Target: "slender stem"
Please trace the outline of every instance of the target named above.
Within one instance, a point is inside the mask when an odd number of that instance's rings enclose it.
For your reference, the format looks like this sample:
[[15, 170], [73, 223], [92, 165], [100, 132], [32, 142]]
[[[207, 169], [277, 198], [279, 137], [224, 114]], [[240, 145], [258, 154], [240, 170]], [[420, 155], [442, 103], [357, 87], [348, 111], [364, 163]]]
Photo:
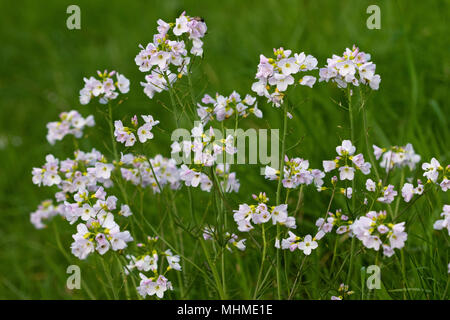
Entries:
[[[173, 194], [172, 190], [169, 190], [170, 198], [170, 204], [171, 202], [173, 208], [173, 212], [169, 209], [169, 216], [172, 233], [173, 235], [177, 237], [178, 238], [173, 240], [177, 243], [180, 250], [184, 255], [183, 237], [183, 233], [179, 228], [175, 230], [175, 221], [173, 215], [174, 212], [174, 214], [178, 217], [178, 213], [174, 194]], [[183, 280], [181, 272], [177, 272], [178, 280], [180, 284], [180, 291], [181, 297], [184, 297], [185, 293], [184, 292]], [[177, 230], [179, 231], [177, 236]]]
[[280, 205], [281, 193], [281, 189], [282, 181], [284, 177], [284, 167], [285, 147], [285, 141], [287, 130], [287, 105], [285, 102], [283, 112], [283, 130], [282, 143], [282, 147], [280, 157], [279, 166], [280, 176], [278, 182], [276, 197], [276, 205]]
[[114, 252], [116, 260], [117, 260], [117, 264], [119, 268], [123, 283], [125, 290], [125, 295], [127, 300], [131, 300], [130, 296], [127, 279], [126, 278], [124, 268], [117, 252]]
[[216, 286], [219, 293], [220, 299], [225, 300], [226, 296], [223, 290], [220, 277], [217, 270], [215, 265], [212, 261], [205, 244], [200, 238], [200, 243], [204, 252], [206, 258], [209, 266], [211, 269]]
[[162, 195], [162, 193], [163, 191], [161, 186], [159, 182], [153, 166], [150, 159], [147, 158], [147, 162], [148, 162], [152, 172], [154, 178], [157, 184], [159, 190]]
[[112, 279], [110, 270], [108, 270], [105, 264], [103, 257], [100, 257], [100, 260], [105, 273], [107, 279], [113, 293], [114, 299], [117, 300], [118, 298], [117, 292], [116, 292], [114, 284]]
[[[353, 111], [352, 104], [352, 92], [350, 86], [348, 86], [347, 91], [348, 103], [348, 107], [350, 122], [350, 134], [352, 143], [355, 144], [355, 140], [354, 123]], [[355, 204], [356, 198], [353, 196], [352, 198], [352, 213], [355, 214]], [[355, 195], [355, 177], [352, 181], [352, 190], [353, 194], [354, 196]], [[353, 162], [352, 163], [352, 167], [355, 168], [355, 166]]]
[[[193, 91], [193, 87], [191, 79], [191, 73], [189, 70], [187, 73], [187, 77], [188, 81], [189, 89], [190, 94], [193, 108], [195, 109], [196, 105], [195, 96]], [[195, 117], [195, 111], [194, 113], [193, 109], [189, 108], [194, 117]]]
[[108, 103], [109, 120], [108, 123], [110, 128], [110, 132], [112, 147], [114, 158], [117, 161], [119, 161], [118, 152], [117, 153], [116, 143], [114, 137], [114, 126], [113, 121], [112, 108], [111, 103]]
[[301, 274], [301, 272], [303, 268], [304, 264], [306, 260], [307, 256], [304, 256], [302, 260], [301, 266], [300, 267], [297, 273], [292, 289], [289, 294], [288, 299], [289, 300], [291, 300], [297, 289], [297, 282]]
[[[352, 87], [348, 86], [347, 91], [348, 103], [348, 107], [350, 122], [350, 134], [352, 143], [355, 144], [354, 120], [353, 116], [352, 101], [352, 93], [351, 88]], [[351, 243], [350, 255], [349, 268], [347, 276], [347, 284], [350, 285], [349, 281], [351, 276], [353, 264], [353, 260], [355, 245], [355, 237], [353, 237]], [[352, 199], [352, 214], [355, 215], [355, 199], [356, 201], [355, 192], [355, 177], [352, 181], [352, 190], [353, 194]], [[353, 161], [352, 162], [352, 167], [355, 168]]]
[[360, 90], [360, 94], [362, 102], [361, 101], [361, 105], [363, 120], [363, 126], [365, 141], [367, 153], [369, 157], [370, 162], [377, 178], [377, 183], [380, 179], [380, 175], [378, 171], [377, 164], [375, 161], [373, 154], [370, 149], [369, 136], [367, 125], [367, 115], [366, 111], [364, 95], [362, 91], [363, 90]]
[[[393, 214], [393, 218], [394, 220], [397, 216], [399, 208], [400, 201], [401, 197], [399, 196], [398, 196], [396, 201], [394, 215]], [[405, 172], [404, 169], [402, 169], [401, 174], [400, 187], [402, 187], [404, 183], [405, 176]]]
[[403, 287], [404, 291], [403, 292], [403, 299], [405, 300], [407, 299], [406, 294], [410, 295], [409, 294], [409, 291], [407, 281], [405, 267], [404, 254], [404, 250], [400, 250], [400, 254], [401, 256], [400, 260], [401, 274], [402, 272]]
[[263, 247], [263, 251], [262, 255], [260, 268], [259, 271], [256, 285], [254, 294], [253, 299], [256, 299], [259, 289], [260, 283], [264, 265], [266, 254], [266, 248], [267, 248], [265, 232], [265, 227], [263, 223], [262, 226], [262, 231]]
[[355, 246], [355, 236], [353, 236], [351, 242], [350, 254], [349, 267], [348, 274], [347, 272], [346, 284], [350, 285], [350, 280], [352, 271], [353, 263], [354, 254]]
[[[285, 102], [283, 110], [283, 125], [282, 146], [279, 164], [279, 171], [280, 171], [277, 189], [276, 198], [276, 205], [279, 205], [281, 200], [281, 189], [282, 181], [284, 177], [284, 168], [285, 148], [285, 144], [287, 129], [287, 104]], [[280, 250], [276, 250], [276, 268], [277, 290], [277, 295], [278, 299], [281, 299], [281, 265]], [[277, 224], [276, 234], [277, 233], [276, 239], [279, 239], [280, 235], [280, 226]]]
[[333, 255], [331, 263], [330, 270], [332, 272], [334, 265], [334, 264], [336, 257], [337, 249], [338, 237], [336, 237], [335, 240], [333, 252]]
[[177, 128], [179, 128], [179, 121], [177, 116], [175, 99], [174, 97], [173, 86], [170, 84], [169, 79], [167, 75], [164, 75], [168, 85], [168, 89], [171, 102], [172, 106], [172, 110], [175, 122]]

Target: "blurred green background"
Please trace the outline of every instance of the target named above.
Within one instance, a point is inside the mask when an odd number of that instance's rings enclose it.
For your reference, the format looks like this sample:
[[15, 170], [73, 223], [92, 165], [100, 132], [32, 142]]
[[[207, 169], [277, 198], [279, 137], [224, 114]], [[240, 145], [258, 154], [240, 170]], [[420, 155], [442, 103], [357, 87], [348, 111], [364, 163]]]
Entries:
[[[193, 75], [196, 95], [220, 93], [228, 95], [234, 90], [244, 95], [250, 91], [260, 54], [269, 55], [274, 47], [282, 46], [297, 52], [304, 51], [317, 57], [321, 66], [333, 53], [341, 54], [345, 48], [357, 44], [363, 51], [371, 53], [382, 79], [380, 90], [372, 94], [368, 106], [372, 142], [382, 146], [412, 144], [425, 162], [435, 155], [444, 164], [449, 164], [450, 148], [448, 93], [450, 71], [449, 48], [449, 1], [302, 0], [148, 1], [24, 1], [4, 1], [0, 3], [1, 70], [0, 75], [0, 299], [87, 298], [85, 291], [71, 293], [65, 289], [66, 267], [77, 261], [70, 253], [71, 227], [58, 219], [50, 223], [48, 230], [35, 230], [29, 221], [29, 215], [41, 200], [52, 197], [51, 190], [34, 186], [31, 181], [31, 168], [42, 165], [47, 152], [62, 158], [71, 157], [71, 144], [63, 141], [52, 147], [46, 141], [46, 122], [55, 121], [61, 111], [77, 109], [85, 116], [94, 112], [91, 107], [79, 105], [78, 94], [83, 85], [83, 77], [95, 74], [96, 70], [114, 69], [131, 79], [131, 91], [126, 102], [120, 107], [119, 117], [131, 116], [135, 113], [149, 113], [161, 120], [161, 126], [167, 133], [173, 129], [172, 117], [160, 104], [170, 101], [166, 92], [149, 101], [139, 84], [145, 78], [133, 61], [140, 44], [147, 45], [156, 31], [156, 20], [173, 21], [185, 9], [190, 16], [203, 16], [209, 29], [204, 41], [204, 59]], [[312, 167], [321, 167], [321, 160], [334, 157], [334, 148], [342, 138], [348, 137], [347, 113], [335, 105], [331, 98], [344, 101], [342, 93], [329, 85], [317, 84], [313, 91], [303, 87], [291, 96], [295, 109], [289, 137], [288, 147], [303, 137], [303, 143], [289, 155], [309, 158]], [[248, 168], [237, 168], [241, 183], [241, 193], [233, 196], [237, 202], [248, 201], [251, 193], [260, 192], [264, 179], [256, 174], [246, 175]], [[279, 128], [281, 112], [264, 103], [259, 103], [265, 117], [260, 121], [249, 119], [243, 122], [244, 127]], [[66, 26], [66, 6], [77, 3], [81, 9], [81, 30], [68, 30]], [[375, 3], [381, 7], [381, 30], [369, 30], [366, 26], [366, 7]], [[323, 201], [311, 190], [305, 196], [305, 211], [325, 210]], [[168, 135], [163, 135], [152, 142], [152, 152], [169, 156]], [[102, 150], [102, 131], [90, 130], [92, 140], [81, 143], [84, 149], [95, 147]], [[434, 222], [442, 207], [441, 199], [432, 204], [423, 206], [429, 211], [420, 213]], [[275, 184], [265, 182], [264, 189], [271, 195], [275, 194]], [[59, 233], [63, 250], [59, 249], [55, 232]], [[95, 272], [86, 271], [83, 276], [94, 277]], [[449, 244], [440, 238], [445, 247]]]

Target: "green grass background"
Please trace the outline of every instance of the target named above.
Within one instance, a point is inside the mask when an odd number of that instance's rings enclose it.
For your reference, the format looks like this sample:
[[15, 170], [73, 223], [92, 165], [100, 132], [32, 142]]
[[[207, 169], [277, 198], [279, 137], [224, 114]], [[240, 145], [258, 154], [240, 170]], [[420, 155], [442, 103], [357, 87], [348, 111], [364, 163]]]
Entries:
[[[86, 115], [94, 112], [92, 107], [80, 106], [78, 99], [83, 77], [93, 75], [97, 69], [116, 69], [131, 79], [131, 91], [126, 102], [120, 108], [118, 117], [130, 116], [136, 113], [149, 113], [161, 120], [161, 127], [168, 133], [174, 128], [171, 116], [161, 105], [170, 103], [166, 92], [149, 101], [138, 83], [144, 79], [134, 62], [140, 44], [148, 44], [156, 30], [156, 19], [171, 21], [185, 9], [189, 15], [204, 17], [209, 31], [204, 40], [204, 59], [193, 75], [196, 95], [220, 93], [229, 94], [233, 89], [243, 94], [250, 92], [260, 53], [268, 55], [275, 46], [313, 54], [322, 66], [333, 53], [340, 54], [347, 47], [357, 44], [362, 50], [370, 53], [382, 78], [380, 89], [372, 95], [367, 107], [372, 142], [382, 146], [412, 144], [426, 162], [434, 155], [444, 164], [449, 164], [450, 149], [448, 93], [450, 76], [448, 24], [449, 1], [304, 0], [144, 1], [77, 1], [81, 8], [81, 30], [67, 30], [66, 25], [66, 8], [75, 1], [4, 1], [0, 2], [0, 62], [0, 134], [3, 144], [0, 155], [0, 299], [43, 299], [104, 298], [101, 272], [92, 259], [79, 263], [69, 250], [73, 228], [57, 217], [46, 230], [35, 230], [29, 221], [29, 215], [41, 200], [52, 196], [51, 190], [34, 186], [31, 182], [31, 168], [43, 164], [45, 155], [50, 152], [61, 158], [71, 156], [71, 142], [64, 141], [51, 148], [46, 141], [46, 123], [55, 120], [61, 111], [75, 109]], [[408, 286], [417, 289], [405, 294], [395, 257], [385, 261], [387, 271], [383, 273], [383, 284], [391, 291], [378, 294], [380, 298], [446, 298], [448, 251], [448, 237], [445, 232], [436, 232], [431, 229], [448, 195], [422, 198], [410, 215], [410, 235], [405, 253]], [[312, 167], [321, 167], [321, 160], [334, 158], [334, 146], [349, 136], [347, 114], [330, 100], [344, 100], [343, 93], [329, 85], [317, 84], [313, 91], [303, 87], [290, 97], [295, 107], [295, 117], [289, 124], [288, 148], [303, 137], [303, 142], [288, 155], [309, 158]], [[297, 298], [329, 299], [331, 290], [344, 280], [339, 274], [336, 279], [321, 263], [319, 253], [308, 266]], [[259, 166], [237, 168], [242, 190], [231, 198], [232, 205], [249, 201], [251, 193], [266, 191], [274, 200], [276, 185], [258, 176]], [[229, 268], [230, 297], [245, 298], [242, 276], [256, 273], [259, 259], [254, 248], [242, 255], [247, 270], [237, 271], [231, 259]], [[314, 220], [325, 211], [328, 200], [310, 188], [305, 195], [305, 224], [300, 226], [301, 233], [311, 230]], [[281, 112], [262, 102], [264, 121], [249, 119], [242, 123], [244, 127], [281, 128]], [[65, 287], [67, 265], [76, 263], [82, 267], [83, 290], [70, 292]], [[366, 7], [375, 3], [381, 7], [381, 30], [369, 30], [366, 26]], [[108, 131], [97, 128], [89, 131], [91, 140], [80, 143], [84, 149], [95, 147], [104, 151], [102, 135]], [[149, 153], [169, 156], [167, 135], [162, 134], [152, 141]], [[214, 293], [200, 280], [192, 286], [189, 298], [214, 298]], [[146, 197], [146, 214], [156, 222], [162, 209], [154, 196]], [[356, 269], [373, 263], [373, 254], [358, 258]], [[197, 210], [201, 209], [208, 196], [195, 191]], [[353, 288], [358, 292], [359, 277], [358, 273], [352, 279]], [[196, 244], [185, 237], [187, 251]], [[193, 278], [193, 271], [188, 265], [185, 277]], [[293, 275], [296, 267], [298, 255], [292, 258]], [[362, 129], [359, 113], [355, 127]], [[362, 135], [356, 142], [362, 152]], [[182, 206], [184, 200], [182, 196], [177, 202]], [[266, 297], [273, 297], [268, 290]]]

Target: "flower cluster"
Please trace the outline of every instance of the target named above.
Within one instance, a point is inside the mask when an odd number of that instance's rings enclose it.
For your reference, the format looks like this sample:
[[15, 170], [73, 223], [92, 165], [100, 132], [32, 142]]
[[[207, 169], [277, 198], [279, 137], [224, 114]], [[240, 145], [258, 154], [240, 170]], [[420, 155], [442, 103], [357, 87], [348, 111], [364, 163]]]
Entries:
[[402, 191], [402, 196], [405, 202], [409, 202], [415, 194], [420, 195], [423, 193], [424, 189], [424, 187], [420, 180], [418, 180], [418, 184], [417, 187], [413, 187], [415, 186], [411, 183], [405, 183], [402, 188], [401, 193]]
[[163, 188], [167, 185], [169, 185], [171, 189], [175, 190], [180, 187], [180, 170], [177, 166], [175, 160], [164, 157], [160, 155], [157, 155], [153, 158], [148, 158], [142, 155], [137, 156], [130, 153], [128, 154], [122, 155], [119, 163], [122, 176], [125, 181], [129, 181], [133, 184], [144, 188], [150, 186], [155, 194], [160, 192], [160, 187]]
[[57, 205], [55, 206], [52, 201], [53, 200], [45, 200], [41, 202], [42, 203], [38, 206], [37, 210], [32, 213], [31, 212], [30, 219], [31, 223], [35, 226], [36, 229], [42, 229], [46, 227], [46, 226], [43, 222], [43, 220], [47, 220], [53, 217], [54, 216], [63, 214], [62, 213], [62, 205]]
[[190, 168], [184, 164], [180, 167], [180, 179], [184, 182], [186, 186], [195, 188], [200, 186], [201, 190], [205, 191], [210, 192], [213, 184], [211, 180], [208, 175], [195, 168]]
[[[190, 168], [186, 165], [182, 163], [179, 173], [180, 180], [184, 182], [186, 186], [195, 188], [199, 186], [203, 191], [210, 192], [213, 185], [210, 177], [199, 169], [194, 167]], [[222, 191], [226, 193], [237, 192], [239, 191], [240, 185], [239, 181], [236, 177], [236, 172], [230, 172], [230, 164], [217, 164], [215, 169], [215, 173], [219, 182]]]
[[221, 132], [210, 127], [208, 130], [204, 130], [203, 125], [200, 123], [191, 130], [191, 135], [192, 139], [184, 139], [181, 143], [177, 141], [173, 142], [171, 146], [172, 149], [171, 154], [178, 154], [182, 152], [184, 157], [190, 160], [192, 150], [194, 154], [193, 163], [200, 166], [210, 167], [217, 163], [222, 163], [225, 161], [218, 161], [223, 159], [226, 154], [233, 155], [238, 151], [234, 145], [234, 138], [231, 134], [224, 139], [223, 140]]
[[388, 186], [383, 187], [382, 193], [381, 197], [377, 198], [378, 203], [379, 202], [388, 204], [393, 202], [395, 197], [398, 193], [394, 190], [394, 186], [389, 184]]
[[137, 288], [139, 294], [143, 297], [155, 295], [160, 299], [164, 297], [164, 293], [168, 290], [173, 290], [172, 284], [165, 276], [161, 275], [157, 277], [152, 277], [148, 278], [141, 272], [139, 275], [141, 279], [140, 284]]
[[351, 140], [344, 140], [341, 146], [336, 147], [336, 151], [338, 155], [335, 160], [327, 161], [323, 161], [324, 172], [329, 172], [339, 167], [339, 176], [340, 180], [353, 180], [356, 169], [360, 170], [364, 174], [366, 175], [370, 173], [371, 165], [369, 162], [365, 162], [364, 157], [361, 153], [354, 156], [356, 149], [352, 144]]
[[141, 50], [135, 58], [135, 62], [141, 72], [150, 72], [145, 78], [146, 82], [141, 82], [145, 92], [149, 98], [153, 98], [155, 92], [161, 92], [168, 89], [178, 78], [187, 73], [191, 58], [188, 53], [188, 48], [191, 56], [202, 56], [203, 52], [203, 43], [201, 39], [205, 35], [207, 28], [205, 23], [199, 19], [187, 16], [184, 12], [177, 18], [175, 23], [167, 23], [160, 19], [158, 21], [157, 33], [153, 37], [153, 42], [148, 43], [146, 47], [140, 46]]
[[[77, 233], [72, 236], [74, 240], [71, 246], [72, 253], [77, 257], [82, 260], [87, 258], [87, 256], [95, 251], [102, 255], [106, 253], [110, 248], [115, 251], [126, 249], [128, 242], [133, 241], [133, 239], [129, 231], [120, 231], [119, 225], [114, 221], [114, 217], [112, 213], [108, 212], [104, 209], [100, 208], [98, 213], [92, 213], [91, 209], [86, 207], [81, 210], [91, 211], [89, 214], [93, 216], [86, 221], [86, 223], [81, 223], [77, 225]], [[111, 210], [108, 206], [106, 210]]]
[[423, 175], [428, 179], [428, 181], [439, 185], [444, 192], [450, 189], [450, 180], [447, 178], [450, 174], [450, 165], [447, 165], [444, 169], [440, 164], [435, 158], [432, 158], [430, 163], [423, 163], [421, 168], [425, 171]]
[[319, 233], [321, 231], [326, 234], [332, 231], [335, 226], [336, 228], [336, 234], [344, 234], [350, 231], [350, 227], [352, 224], [352, 222], [347, 215], [342, 214], [342, 209], [337, 209], [336, 213], [328, 212], [326, 219], [320, 218], [316, 221], [316, 225], [319, 229]]
[[59, 170], [59, 159], [50, 154], [45, 157], [46, 163], [40, 168], [33, 168], [32, 173], [32, 179], [33, 183], [39, 186], [43, 185], [46, 186], [59, 185], [62, 180], [58, 172]]
[[336, 234], [343, 234], [349, 232], [352, 221], [349, 221], [347, 216], [342, 214], [341, 210], [337, 210], [335, 215], [330, 212], [326, 215], [328, 216], [326, 220], [324, 218], [320, 218], [316, 221], [316, 225], [318, 230], [314, 237], [309, 234], [304, 237], [297, 236], [293, 232], [289, 231], [288, 232], [289, 237], [281, 240], [281, 247], [280, 242], [277, 238], [275, 242], [275, 247], [282, 250], [288, 249], [291, 251], [298, 249], [302, 251], [306, 255], [310, 255], [312, 251], [318, 247], [317, 241], [322, 239], [327, 233], [331, 232], [334, 226], [337, 226]]
[[371, 55], [360, 51], [358, 47], [354, 46], [352, 49], [346, 48], [346, 49], [342, 56], [333, 55], [332, 58], [327, 58], [327, 65], [319, 70], [319, 81], [333, 81], [341, 88], [346, 88], [348, 84], [352, 84], [355, 86], [359, 86], [360, 84], [369, 85], [371, 89], [378, 90], [381, 79], [379, 75], [375, 74], [376, 66], [373, 62], [370, 61]]
[[[317, 69], [318, 62], [316, 58], [310, 55], [305, 55], [305, 53], [296, 53], [291, 57], [292, 51], [281, 48], [273, 50], [274, 54], [274, 58], [268, 58], [260, 54], [260, 61], [255, 78], [259, 80], [252, 85], [252, 91], [256, 92], [259, 96], [265, 96], [275, 107], [279, 107], [283, 102], [285, 92], [289, 86], [294, 84], [295, 81], [294, 76], [300, 72]], [[308, 86], [312, 88], [316, 81], [316, 77], [305, 75], [296, 81], [301, 85]]]
[[215, 172], [219, 179], [221, 186], [222, 190], [227, 193], [235, 192], [239, 192], [240, 184], [239, 179], [236, 178], [236, 173], [234, 172], [230, 172], [230, 164], [217, 164]]
[[388, 257], [391, 257], [394, 253], [395, 248], [402, 249], [407, 239], [407, 234], [405, 231], [405, 223], [403, 222], [395, 224], [390, 223], [386, 223], [386, 218], [387, 216], [385, 211], [376, 212], [374, 211], [369, 211], [366, 215], [362, 216], [355, 220], [351, 227], [352, 234], [358, 238], [362, 242], [365, 247], [374, 249], [376, 251], [380, 250], [380, 245], [383, 249], [383, 254]]
[[[84, 221], [88, 221], [91, 219], [95, 218], [100, 214], [108, 214], [117, 209], [117, 197], [113, 196], [108, 196], [103, 187], [99, 187], [95, 192], [90, 192], [85, 189], [81, 189], [76, 192], [73, 197], [74, 203], [70, 203], [69, 201], [64, 201], [63, 212], [65, 218], [72, 224], [76, 222], [80, 219]], [[128, 205], [122, 204], [120, 209], [117, 213], [117, 215], [127, 217], [133, 214], [132, 213]]]
[[[321, 189], [325, 175], [321, 170], [317, 169], [309, 169], [309, 161], [299, 158], [293, 158], [289, 159], [286, 155], [285, 157], [285, 163], [283, 168], [284, 172], [282, 183], [285, 188], [294, 189], [303, 184], [305, 185], [309, 185], [313, 182], [317, 189]], [[279, 180], [280, 171], [266, 165], [265, 170], [265, 178], [271, 180]]]
[[413, 144], [408, 143], [407, 145], [402, 147], [396, 146], [391, 147], [388, 151], [386, 148], [381, 148], [373, 144], [374, 154], [377, 160], [382, 156], [382, 159], [380, 163], [380, 166], [388, 171], [395, 167], [401, 168], [407, 166], [412, 170], [414, 169], [416, 165], [421, 159], [420, 155], [416, 154], [412, 145]]
[[[85, 105], [89, 103], [93, 97], [99, 97], [99, 102], [102, 104], [107, 104], [110, 100], [114, 100], [118, 97], [119, 93], [125, 94], [129, 92], [130, 81], [123, 75], [118, 73], [115, 71], [108, 72], [106, 69], [104, 72], [97, 71], [98, 79], [92, 76], [89, 78], [84, 78], [85, 86], [80, 91], [80, 95], [79, 99], [81, 104]], [[113, 75], [116, 75], [116, 81], [114, 81]]]
[[234, 91], [227, 97], [223, 96], [216, 93], [216, 99], [213, 98], [207, 94], [201, 100], [204, 105], [197, 104], [197, 113], [204, 125], [211, 120], [223, 121], [230, 118], [240, 116], [246, 118], [250, 113], [261, 119], [263, 115], [261, 110], [257, 106], [256, 98], [248, 94], [242, 100], [240, 95]]
[[248, 232], [254, 228], [252, 224], [262, 224], [271, 220], [274, 225], [278, 223], [289, 228], [296, 229], [295, 217], [288, 217], [287, 204], [283, 204], [276, 206], [268, 206], [267, 203], [269, 200], [264, 193], [261, 193], [257, 196], [252, 194], [253, 199], [257, 201], [257, 205], [240, 204], [238, 210], [233, 210], [234, 214], [233, 216], [235, 221], [238, 225], [238, 230], [242, 232]]
[[[139, 256], [129, 255], [125, 256], [129, 261], [128, 265], [124, 267], [124, 271], [127, 275], [134, 269], [138, 270], [141, 279], [140, 284], [137, 288], [139, 294], [143, 297], [156, 295], [159, 298], [163, 298], [164, 294], [167, 290], [173, 290], [171, 282], [164, 276], [171, 270], [181, 271], [180, 258], [178, 255], [174, 255], [170, 249], [163, 251], [159, 251], [155, 248], [159, 238], [157, 237], [147, 237], [147, 243], [138, 243], [137, 246], [140, 252]], [[167, 265], [163, 272], [158, 271], [163, 269], [163, 261], [161, 261], [160, 257], [165, 258]], [[149, 270], [154, 274], [150, 277], [148, 277], [142, 272], [148, 272]]]
[[75, 110], [72, 110], [68, 112], [63, 112], [59, 114], [60, 121], [50, 122], [47, 125], [48, 132], [47, 137], [48, 142], [53, 145], [57, 141], [61, 141], [67, 135], [72, 135], [79, 139], [82, 135], [85, 127], [91, 127], [95, 125], [94, 117], [90, 115], [84, 119], [81, 114]]
[[[84, 259], [90, 254], [96, 251], [101, 254], [105, 253], [111, 248], [115, 251], [124, 249], [129, 241], [133, 240], [128, 231], [121, 231], [119, 225], [115, 222], [112, 211], [116, 210], [117, 197], [107, 195], [104, 189], [112, 186], [111, 176], [115, 166], [107, 162], [104, 156], [94, 148], [91, 152], [87, 153], [80, 151], [75, 151], [75, 158], [61, 161], [52, 155], [46, 155], [46, 164], [41, 168], [33, 168], [33, 184], [48, 186], [57, 186], [59, 190], [55, 195], [56, 201], [63, 204], [58, 206], [58, 211], [71, 225], [80, 219], [84, 222], [77, 225], [77, 232], [73, 237], [75, 241], [71, 245], [72, 253], [80, 259]], [[126, 217], [132, 214], [128, 205], [123, 204], [117, 214]], [[31, 218], [38, 222], [43, 210], [38, 209], [39, 214], [33, 213]], [[71, 193], [74, 202], [69, 202]], [[36, 227], [42, 227], [37, 222]]]
[[[390, 184], [384, 187], [380, 179], [377, 184], [370, 178], [366, 180], [366, 189], [367, 191], [375, 193], [378, 202], [385, 203], [389, 204], [393, 202], [398, 193], [393, 185]], [[406, 202], [410, 201], [409, 195], [406, 194], [406, 187], [404, 191], [402, 188], [402, 194]], [[410, 192], [420, 194], [423, 192], [423, 187], [421, 190], [420, 185], [416, 188]]]
[[136, 141], [136, 137], [135, 133], [137, 133], [140, 142], [144, 143], [148, 140], [153, 139], [153, 134], [151, 131], [153, 127], [159, 123], [158, 119], [155, 121], [151, 115], [143, 115], [141, 116], [145, 123], [141, 126], [139, 126], [137, 117], [136, 115], [131, 119], [132, 127], [124, 127], [122, 121], [118, 120], [114, 121], [114, 128], [115, 126], [114, 135], [119, 143], [124, 143], [127, 148], [134, 145]]
[[56, 185], [60, 189], [62, 193], [57, 193], [56, 198], [59, 202], [66, 199], [66, 193], [74, 193], [82, 189], [93, 190], [98, 190], [98, 183], [109, 188], [112, 184], [111, 175], [114, 165], [107, 163], [106, 159], [101, 153], [94, 149], [87, 153], [80, 151], [75, 151], [75, 158], [61, 161], [50, 154], [46, 156], [46, 163], [40, 168], [33, 168], [32, 172], [33, 178], [33, 183], [39, 186], [51, 186]]
[[443, 210], [442, 214], [441, 212], [441, 217], [443, 217], [443, 219], [437, 220], [434, 224], [434, 226], [433, 226], [435, 230], [441, 230], [445, 228], [447, 228], [449, 236], [450, 236], [450, 205], [444, 205]]
[[[308, 234], [304, 238], [297, 236], [292, 232], [288, 230], [289, 237], [285, 239], [282, 239], [281, 244], [281, 249], [285, 250], [286, 248], [293, 252], [296, 248], [300, 250], [306, 255], [310, 255], [312, 251], [318, 247], [318, 243], [316, 242], [317, 238], [312, 236]], [[278, 241], [276, 241], [275, 247], [280, 249]]]

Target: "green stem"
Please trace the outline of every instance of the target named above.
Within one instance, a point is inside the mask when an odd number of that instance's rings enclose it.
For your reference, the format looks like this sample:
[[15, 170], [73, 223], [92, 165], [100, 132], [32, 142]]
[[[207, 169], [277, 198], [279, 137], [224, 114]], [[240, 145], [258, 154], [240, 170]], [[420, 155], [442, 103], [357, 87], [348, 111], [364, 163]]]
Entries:
[[113, 121], [112, 108], [111, 103], [108, 103], [109, 121], [108, 121], [110, 129], [110, 132], [112, 147], [114, 158], [117, 161], [119, 161], [119, 159], [116, 146], [116, 142], [114, 136], [114, 126]]
[[351, 241], [350, 257], [349, 264], [349, 269], [347, 274], [346, 283], [346, 284], [350, 285], [350, 280], [352, 271], [353, 263], [353, 259], [355, 247], [355, 236], [354, 236]]
[[380, 179], [380, 175], [378, 171], [377, 164], [375, 161], [374, 157], [373, 152], [371, 152], [369, 140], [369, 135], [367, 125], [367, 116], [364, 97], [362, 90], [360, 90], [360, 94], [362, 101], [361, 105], [363, 120], [363, 126], [365, 141], [367, 154], [368, 154], [370, 162], [377, 178], [377, 184]]
[[103, 268], [109, 285], [110, 286], [113, 293], [114, 299], [117, 300], [118, 300], [118, 296], [114, 286], [110, 271], [111, 270], [108, 270], [105, 264], [103, 257], [99, 257]]
[[[393, 217], [394, 220], [397, 216], [399, 208], [400, 202], [401, 197], [399, 196], [398, 195], [395, 206], [395, 211]], [[405, 176], [405, 172], [404, 169], [402, 169], [401, 174], [400, 187], [402, 187], [404, 183]]]
[[[281, 189], [282, 181], [284, 177], [284, 167], [285, 147], [285, 143], [287, 131], [287, 103], [285, 103], [283, 110], [283, 126], [282, 147], [280, 157], [279, 165], [280, 171], [278, 183], [277, 187], [276, 200], [276, 205], [280, 205], [281, 193]], [[280, 301], [281, 297], [281, 265], [280, 250], [276, 249], [276, 268], [277, 290], [277, 296]], [[279, 239], [280, 235], [280, 228], [277, 223], [277, 228], [276, 232], [277, 234], [276, 238]]]
[[[348, 102], [348, 107], [350, 122], [350, 133], [352, 144], [356, 144], [355, 138], [354, 125], [354, 121], [352, 103], [352, 94], [350, 86], [349, 85], [347, 90]], [[352, 213], [355, 214], [355, 203], [356, 199], [354, 195], [355, 195], [355, 177], [352, 181], [352, 190], [353, 194], [352, 199]], [[352, 166], [355, 170], [355, 166], [353, 162], [352, 161]]]
[[287, 130], [287, 104], [284, 104], [283, 115], [283, 130], [282, 143], [282, 147], [280, 157], [279, 167], [280, 175], [278, 182], [276, 197], [276, 205], [280, 204], [281, 193], [281, 189], [282, 181], [284, 177], [284, 167], [285, 147], [285, 141]]
[[169, 79], [166, 74], [165, 76], [168, 86], [169, 90], [169, 94], [172, 106], [172, 110], [175, 122], [177, 128], [179, 128], [179, 121], [177, 115], [176, 109], [176, 105], [173, 90], [173, 86], [170, 84]]
[[256, 299], [259, 289], [260, 283], [264, 265], [266, 254], [266, 248], [267, 248], [265, 232], [265, 227], [263, 223], [262, 225], [262, 231], [263, 247], [263, 251], [262, 255], [260, 268], [259, 271], [256, 285], [254, 294], [253, 299]]
[[203, 240], [204, 239], [199, 239], [200, 243], [204, 252], [208, 264], [211, 269], [218, 293], [219, 293], [220, 299], [225, 300], [226, 300], [226, 296], [223, 290], [220, 277], [214, 263], [212, 261], [205, 244]]
[[[217, 203], [218, 217], [222, 218], [219, 224], [219, 230], [224, 236], [224, 229], [226, 230], [227, 227], [226, 216], [224, 208], [224, 191], [218, 178], [216, 172], [216, 168], [215, 166], [211, 169], [214, 181], [214, 186], [217, 191], [219, 195], [216, 199], [217, 199]], [[226, 293], [226, 289], [225, 266], [225, 257], [223, 248], [222, 246], [220, 255], [221, 259], [221, 266], [222, 288], [225, 295]], [[222, 243], [224, 247], [225, 243]], [[222, 228], [222, 224], [223, 226], [225, 228]]]
[[[350, 123], [350, 134], [352, 143], [355, 144], [354, 120], [353, 114], [352, 101], [352, 97], [351, 88], [352, 87], [348, 86], [347, 91], [348, 103], [348, 107]], [[351, 276], [353, 264], [353, 260], [355, 244], [355, 237], [353, 237], [351, 243], [349, 267], [346, 284], [350, 285], [349, 281]], [[354, 217], [352, 218], [355, 218], [355, 199], [356, 201], [355, 192], [355, 177], [352, 181], [352, 190], [353, 194], [352, 199], [352, 213]], [[355, 166], [353, 162], [352, 163], [352, 167], [355, 168]]]

